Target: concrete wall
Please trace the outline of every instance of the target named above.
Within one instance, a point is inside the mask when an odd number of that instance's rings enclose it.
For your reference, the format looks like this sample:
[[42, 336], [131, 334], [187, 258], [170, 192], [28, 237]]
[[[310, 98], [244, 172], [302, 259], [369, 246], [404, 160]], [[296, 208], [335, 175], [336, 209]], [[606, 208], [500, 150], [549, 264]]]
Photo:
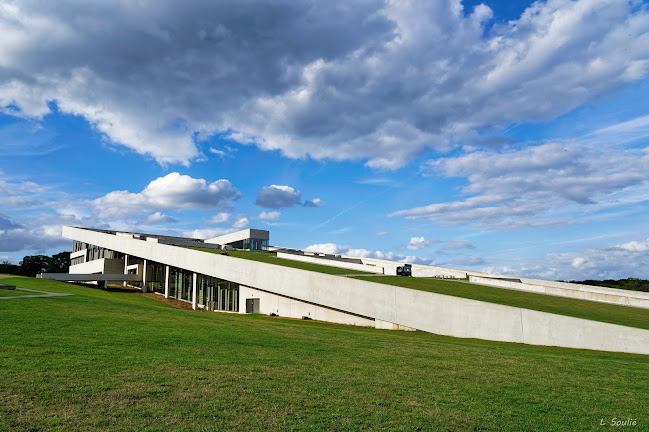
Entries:
[[69, 273], [74, 274], [91, 274], [96, 273], [119, 274], [124, 274], [124, 259], [112, 259], [102, 258], [75, 265], [69, 267]]
[[649, 354], [649, 330], [640, 329], [558, 315], [404, 288], [337, 276], [312, 272], [215, 254], [191, 250], [76, 228], [63, 227], [63, 236], [165, 264], [232, 281], [246, 286], [311, 303], [433, 333], [451, 336], [513, 342]]
[[75, 258], [82, 257], [83, 255], [84, 259], [84, 262], [87, 255], [87, 249], [83, 249], [76, 252], [72, 252], [70, 255], [70, 258], [71, 260]]
[[245, 313], [246, 299], [252, 299], [256, 298], [260, 299], [260, 313], [269, 315], [273, 313], [279, 316], [293, 318], [301, 319], [305, 316], [315, 320], [331, 322], [343, 324], [374, 327], [376, 322], [374, 320], [349, 314], [296, 300], [243, 286], [239, 287], [239, 301], [241, 313]]
[[475, 276], [470, 274], [469, 281], [474, 283], [508, 289], [579, 299], [614, 304], [644, 308], [649, 309], [649, 293], [593, 286], [538, 280], [526, 278], [520, 278], [521, 282]]
[[383, 274], [383, 267], [372, 265], [359, 264], [333, 260], [325, 258], [320, 258], [304, 255], [299, 255], [277, 252], [277, 257], [291, 260], [311, 263], [347, 269], [356, 271], [371, 272], [369, 273]]

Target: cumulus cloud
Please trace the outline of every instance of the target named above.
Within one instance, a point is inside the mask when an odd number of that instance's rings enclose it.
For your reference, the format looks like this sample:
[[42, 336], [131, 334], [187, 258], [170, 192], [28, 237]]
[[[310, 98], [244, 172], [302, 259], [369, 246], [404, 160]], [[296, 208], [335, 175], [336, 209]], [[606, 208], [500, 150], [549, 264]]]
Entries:
[[191, 210], [212, 211], [231, 207], [231, 202], [241, 197], [240, 192], [230, 184], [229, 180], [218, 180], [208, 184], [206, 180], [194, 178], [174, 172], [150, 182], [141, 192], [133, 193], [126, 191], [113, 191], [100, 198], [91, 201], [91, 205], [98, 211], [101, 217], [122, 217], [144, 213], [154, 210]]
[[334, 254], [339, 254], [344, 253], [351, 248], [343, 246], [333, 243], [324, 243], [322, 244], [313, 244], [304, 249], [307, 251], [321, 253]]
[[246, 217], [242, 217], [237, 219], [233, 222], [232, 227], [236, 229], [242, 229], [246, 228], [249, 224], [249, 221]]
[[320, 198], [316, 198], [311, 200], [306, 200], [303, 205], [305, 207], [319, 207], [324, 205], [324, 203]]
[[221, 223], [226, 222], [230, 219], [230, 213], [225, 212], [221, 212], [211, 217], [208, 221], [208, 223], [217, 224]]
[[281, 214], [277, 211], [269, 211], [271, 212], [262, 211], [258, 216], [253, 219], [268, 220], [278, 220]]
[[63, 113], [82, 116], [109, 140], [165, 163], [185, 163], [201, 156], [196, 141], [218, 134], [238, 143], [249, 143], [293, 157], [366, 160], [371, 167], [398, 168], [426, 149], [446, 150], [476, 137], [480, 132], [518, 122], [547, 120], [621, 86], [646, 76], [649, 68], [649, 15], [645, 6], [622, 0], [559, 0], [533, 3], [518, 19], [488, 27], [493, 12], [484, 4], [465, 11], [458, 0], [427, 2], [333, 1], [322, 3], [292, 0], [244, 2], [208, 2], [189, 0], [181, 3], [147, 0], [128, 5], [124, 2], [67, 0], [54, 3], [27, 0], [5, 4], [0, 11], [1, 63], [0, 105], [6, 113], [38, 120], [50, 112], [52, 100]]
[[297, 205], [301, 202], [301, 193], [290, 186], [282, 185], [273, 185], [269, 186], [264, 186], [260, 189], [255, 203], [263, 207], [276, 209], [285, 208]]
[[160, 212], [156, 212], [149, 215], [139, 223], [146, 225], [151, 225], [171, 223], [177, 222], [177, 220], [170, 216]]
[[412, 250], [419, 250], [425, 248], [434, 243], [438, 242], [438, 240], [436, 239], [432, 239], [426, 240], [423, 236], [421, 237], [413, 237], [411, 238], [409, 243], [406, 247], [407, 249]]
[[[645, 200], [649, 178], [649, 155], [647, 149], [626, 149], [619, 147], [594, 147], [575, 142], [554, 142], [523, 148], [508, 148], [497, 151], [476, 151], [458, 156], [430, 161], [427, 165], [431, 174], [447, 177], [465, 177], [469, 182], [461, 191], [466, 198], [455, 201], [436, 203], [425, 206], [393, 212], [390, 216], [398, 216], [413, 220], [426, 220], [444, 225], [476, 225], [488, 229], [509, 229], [570, 223], [577, 221], [560, 215], [562, 210], [578, 207], [590, 206], [596, 208], [607, 205], [629, 188], [645, 192], [637, 195], [638, 200]], [[627, 201], [633, 201], [633, 197], [625, 197]]]

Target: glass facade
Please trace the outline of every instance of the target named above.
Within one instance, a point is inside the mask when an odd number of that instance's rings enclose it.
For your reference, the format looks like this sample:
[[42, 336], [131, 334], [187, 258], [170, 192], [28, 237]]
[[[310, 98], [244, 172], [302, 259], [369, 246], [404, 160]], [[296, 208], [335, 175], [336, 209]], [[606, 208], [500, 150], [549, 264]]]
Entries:
[[[198, 305], [209, 310], [239, 312], [239, 285], [233, 282], [197, 273], [197, 296], [196, 301]], [[169, 297], [184, 300], [191, 302], [193, 294], [193, 272], [183, 269], [169, 266]], [[166, 265], [154, 261], [146, 260], [146, 288], [147, 292], [165, 293]], [[73, 252], [88, 249], [88, 261], [103, 258], [124, 258], [124, 254], [118, 252], [77, 241], [73, 242]], [[247, 242], [247, 247], [253, 250], [267, 250], [269, 242], [250, 238]], [[144, 265], [144, 258], [128, 255], [128, 265], [140, 264]], [[128, 285], [142, 287], [142, 282], [132, 281]], [[83, 257], [72, 259], [72, 264], [82, 262]], [[138, 269], [128, 269], [129, 273], [137, 273]]]
[[197, 274], [197, 304], [203, 306], [210, 310], [229, 311], [238, 312], [239, 308], [239, 285], [233, 282], [228, 281], [209, 276]]
[[169, 296], [175, 298], [183, 300], [192, 301], [193, 281], [193, 274], [192, 272], [174, 267], [170, 267], [169, 282]]
[[104, 258], [111, 259], [120, 259], [124, 257], [124, 254], [111, 250], [89, 244], [81, 242], [75, 240], [73, 243], [73, 252], [77, 252], [81, 250], [87, 249], [87, 261], [92, 261], [98, 259]]
[[128, 264], [126, 265], [142, 264], [144, 263], [144, 259], [136, 257], [129, 255], [128, 258]]
[[158, 293], [164, 294], [165, 290], [165, 285], [166, 267], [165, 265], [150, 261], [147, 261], [146, 276], [147, 291], [157, 292]]
[[243, 240], [243, 249], [255, 250], [264, 251], [268, 251], [268, 240], [266, 240], [250, 238], [251, 239], [247, 239]]

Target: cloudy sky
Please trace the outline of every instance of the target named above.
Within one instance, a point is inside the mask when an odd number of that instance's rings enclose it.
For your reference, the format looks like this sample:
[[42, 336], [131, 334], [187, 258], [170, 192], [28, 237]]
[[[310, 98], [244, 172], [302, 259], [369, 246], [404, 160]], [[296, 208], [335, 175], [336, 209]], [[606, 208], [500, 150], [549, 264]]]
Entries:
[[291, 0], [219, 2], [97, 1], [57, 0], [0, 1], [0, 260], [19, 261], [24, 255], [71, 250], [70, 241], [60, 239], [61, 224], [206, 238], [246, 227], [271, 230], [271, 244], [553, 279], [649, 277], [649, 4], [636, 0], [458, 1], [305, 1]]

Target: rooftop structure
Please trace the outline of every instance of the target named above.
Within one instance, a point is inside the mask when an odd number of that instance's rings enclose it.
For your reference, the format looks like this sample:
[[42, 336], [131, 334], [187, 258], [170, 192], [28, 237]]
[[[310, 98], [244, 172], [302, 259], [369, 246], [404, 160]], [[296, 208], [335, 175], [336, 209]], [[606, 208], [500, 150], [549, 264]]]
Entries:
[[268, 251], [269, 231], [266, 230], [250, 229], [243, 230], [205, 240], [204, 243], [208, 244], [225, 245], [240, 249], [264, 251]]
[[[359, 273], [379, 275], [410, 275], [415, 278], [461, 278], [484, 285], [649, 309], [649, 293], [645, 293], [508, 276], [377, 259], [328, 254], [268, 246], [269, 231], [250, 229], [206, 240], [69, 227], [63, 227], [63, 236], [74, 241], [69, 275], [42, 275], [61, 280], [103, 280], [114, 278], [142, 290], [189, 302], [194, 309], [242, 313], [258, 313], [388, 329], [417, 330], [457, 337], [649, 354], [649, 330], [452, 296], [347, 277]], [[228, 253], [217, 249], [245, 249], [253, 251]], [[270, 256], [274, 259], [246, 259], [246, 253], [253, 257]], [[336, 268], [336, 272], [317, 271], [323, 268]], [[303, 267], [280, 265], [288, 261]]]

